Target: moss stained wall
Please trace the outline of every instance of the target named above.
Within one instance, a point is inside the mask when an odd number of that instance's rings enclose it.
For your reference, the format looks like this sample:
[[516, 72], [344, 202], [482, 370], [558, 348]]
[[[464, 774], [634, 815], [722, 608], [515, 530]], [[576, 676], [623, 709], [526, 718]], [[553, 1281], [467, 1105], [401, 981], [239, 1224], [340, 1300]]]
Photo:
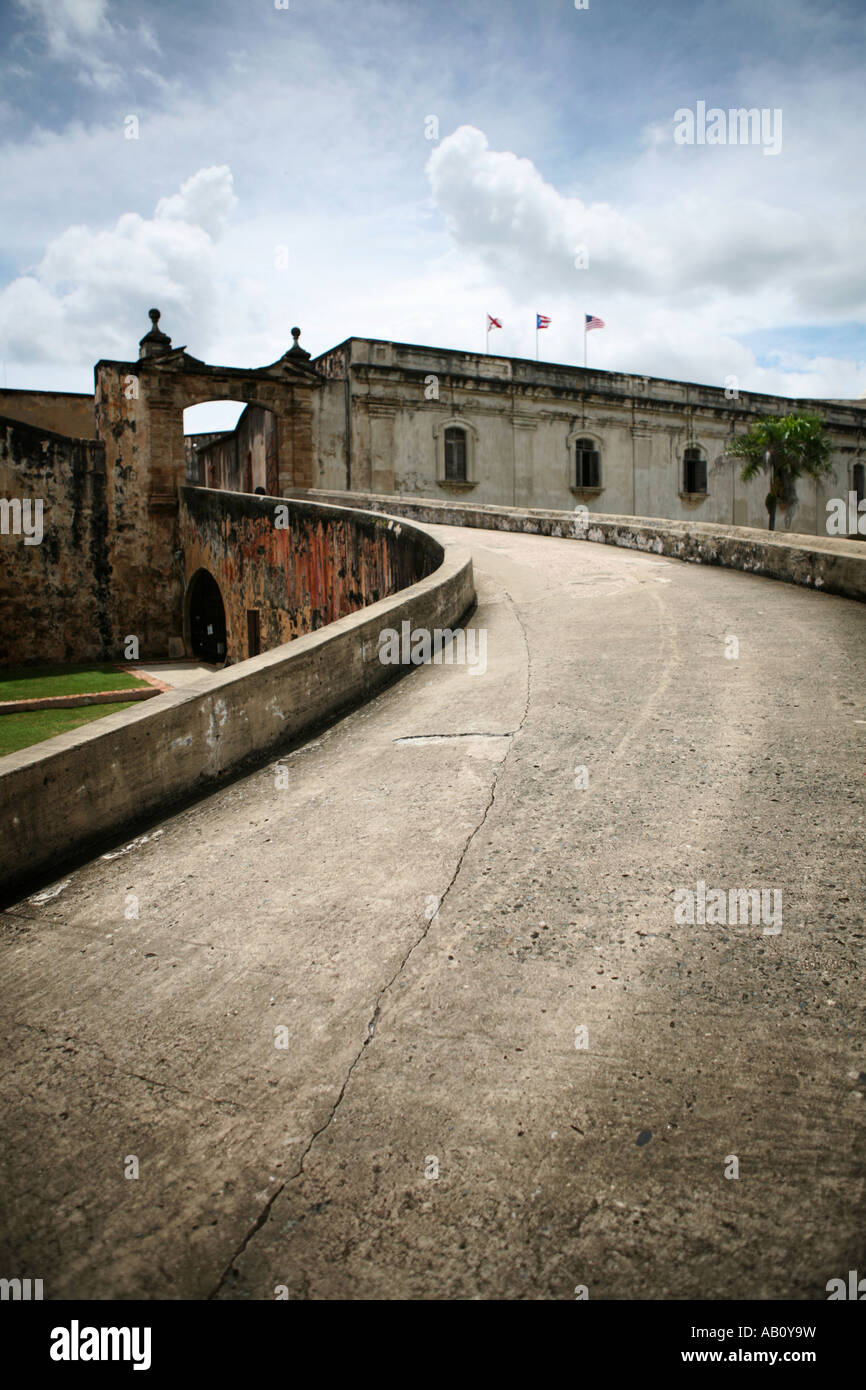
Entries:
[[429, 537], [383, 518], [351, 514], [334, 508], [202, 488], [182, 488], [179, 524], [187, 587], [198, 569], [208, 570], [220, 587], [226, 611], [228, 657], [234, 662], [248, 658], [247, 612], [259, 611], [262, 651], [312, 631], [427, 577], [440, 563], [441, 553]]
[[0, 534], [0, 664], [90, 659], [111, 656], [111, 568], [108, 546], [109, 516], [104, 445], [94, 440], [74, 439], [0, 416], [0, 498], [42, 501], [42, 538], [39, 544], [26, 544], [23, 534]]
[[170, 395], [147, 363], [99, 362], [96, 367], [96, 429], [105, 446], [111, 556], [114, 588], [112, 654], [122, 658], [124, 636], [136, 635], [142, 658], [157, 659], [183, 656], [181, 599], [183, 579], [177, 540], [177, 485], [184, 479], [185, 465], [181, 410], [176, 409]]

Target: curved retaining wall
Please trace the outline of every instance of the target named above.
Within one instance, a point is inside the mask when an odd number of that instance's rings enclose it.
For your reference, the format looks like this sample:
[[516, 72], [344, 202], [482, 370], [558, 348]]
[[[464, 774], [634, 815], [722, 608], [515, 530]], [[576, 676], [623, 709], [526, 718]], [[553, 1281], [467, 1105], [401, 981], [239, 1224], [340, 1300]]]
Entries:
[[409, 621], [416, 627], [455, 628], [475, 604], [471, 558], [465, 550], [443, 546], [418, 528], [376, 516], [374, 524], [416, 544], [439, 563], [434, 572], [405, 589], [293, 641], [178, 690], [159, 695], [143, 705], [0, 759], [0, 895], [7, 902], [33, 881], [57, 876], [68, 862], [128, 836], [149, 818], [217, 784], [220, 779], [266, 758], [369, 697], [409, 668], [379, 663], [379, 630]]
[[581, 531], [574, 512], [475, 505], [401, 496], [356, 494], [311, 490], [290, 495], [345, 504], [352, 501], [374, 510], [430, 523], [556, 536], [637, 549], [686, 561], [728, 567], [866, 602], [866, 548], [861, 541], [839, 538], [768, 532], [759, 529], [661, 519], [625, 517], [592, 513], [584, 514], [585, 526]]
[[227, 654], [233, 662], [249, 657], [247, 613], [254, 609], [259, 615], [262, 652], [319, 628], [428, 576], [441, 563], [441, 548], [423, 531], [393, 523], [377, 514], [317, 503], [195, 487], [181, 488], [177, 530], [184, 555], [185, 591], [197, 570], [206, 569], [218, 583], [226, 612]]

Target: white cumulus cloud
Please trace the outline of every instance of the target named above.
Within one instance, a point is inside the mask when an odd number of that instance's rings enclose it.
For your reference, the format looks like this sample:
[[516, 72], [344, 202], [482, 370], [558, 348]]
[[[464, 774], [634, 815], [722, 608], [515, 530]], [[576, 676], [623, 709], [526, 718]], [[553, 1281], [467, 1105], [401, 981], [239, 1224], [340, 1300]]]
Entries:
[[0, 356], [12, 361], [86, 363], [114, 355], [124, 360], [137, 354], [137, 341], [148, 327], [147, 309], [155, 304], [164, 312], [164, 325], [179, 345], [192, 336], [201, 343], [208, 335], [215, 321], [217, 269], [215, 244], [236, 201], [228, 165], [200, 169], [173, 195], [160, 200], [151, 219], [128, 211], [108, 230], [74, 224], [51, 242], [36, 269], [15, 279], [0, 292]]

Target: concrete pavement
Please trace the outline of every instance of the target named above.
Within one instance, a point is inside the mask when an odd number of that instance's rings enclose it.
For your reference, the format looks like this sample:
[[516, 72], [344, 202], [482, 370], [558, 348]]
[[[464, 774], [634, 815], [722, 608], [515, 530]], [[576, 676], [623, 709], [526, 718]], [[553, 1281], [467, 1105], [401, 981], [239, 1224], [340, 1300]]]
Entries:
[[158, 681], [168, 689], [176, 688], [195, 683], [204, 676], [223, 668], [218, 665], [197, 660], [185, 660], [183, 661], [166, 661], [139, 665], [135, 668], [136, 674]]
[[[863, 846], [866, 653], [862, 605], [766, 580], [601, 546], [512, 534], [432, 528], [471, 550], [480, 604], [472, 625], [488, 630], [487, 674], [425, 666], [291, 756], [236, 783], [4, 913], [4, 1275], [43, 1278], [46, 1298], [572, 1298], [584, 1286], [592, 1298], [824, 1298], [826, 1281], [866, 1267], [864, 1216]], [[707, 888], [781, 890], [782, 927], [677, 922], [675, 893]]]

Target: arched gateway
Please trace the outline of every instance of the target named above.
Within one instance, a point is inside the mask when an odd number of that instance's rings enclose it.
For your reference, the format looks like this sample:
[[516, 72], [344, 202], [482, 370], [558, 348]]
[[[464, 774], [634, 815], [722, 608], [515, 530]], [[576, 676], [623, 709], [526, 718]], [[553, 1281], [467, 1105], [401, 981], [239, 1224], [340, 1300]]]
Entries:
[[184, 655], [183, 581], [177, 526], [178, 490], [186, 483], [183, 409], [202, 401], [239, 400], [266, 408], [277, 419], [275, 479], [279, 493], [314, 486], [313, 395], [324, 380], [299, 344], [300, 329], [292, 329], [293, 345], [279, 360], [258, 370], [213, 366], [189, 355], [183, 347], [173, 348], [170, 337], [159, 328], [160, 310], [151, 309], [151, 329], [140, 341], [140, 357], [134, 362], [100, 360], [95, 369], [96, 433], [105, 446], [106, 496], [112, 582], [117, 592], [131, 597], [117, 617], [113, 646], [128, 632], [138, 635], [142, 651], [178, 656]]

